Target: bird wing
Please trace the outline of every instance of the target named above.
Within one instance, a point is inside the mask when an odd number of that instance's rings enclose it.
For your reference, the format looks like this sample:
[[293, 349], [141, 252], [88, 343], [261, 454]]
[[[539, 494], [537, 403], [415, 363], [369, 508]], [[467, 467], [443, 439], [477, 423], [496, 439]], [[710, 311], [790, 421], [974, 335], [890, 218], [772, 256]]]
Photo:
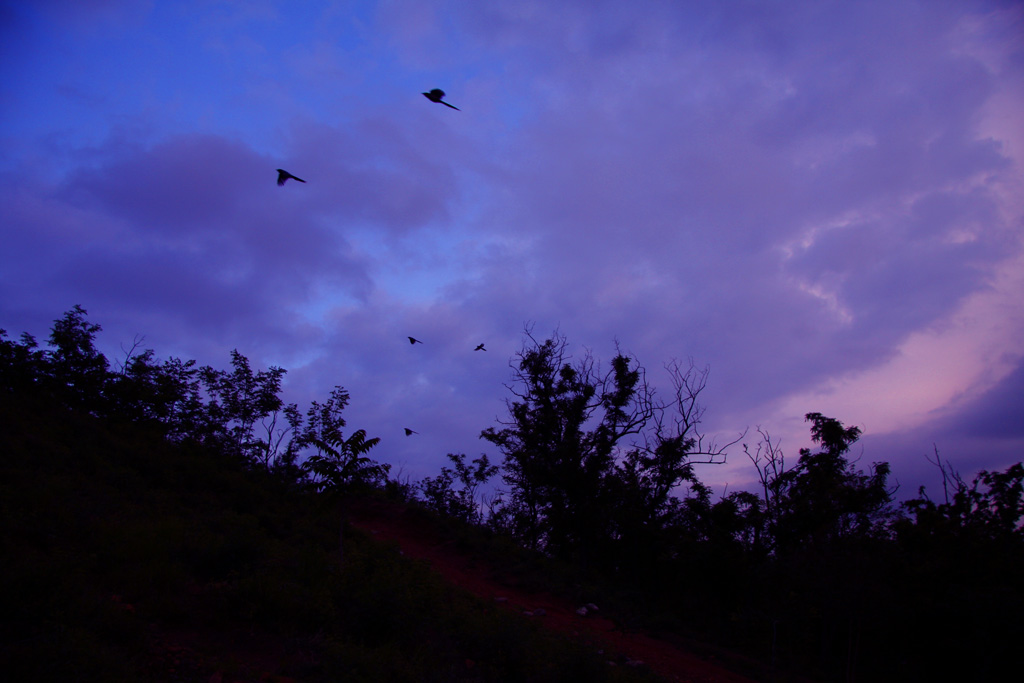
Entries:
[[284, 185], [287, 179], [293, 179], [299, 182], [305, 183], [306, 181], [282, 169], [278, 169], [278, 178], [277, 183], [279, 186]]

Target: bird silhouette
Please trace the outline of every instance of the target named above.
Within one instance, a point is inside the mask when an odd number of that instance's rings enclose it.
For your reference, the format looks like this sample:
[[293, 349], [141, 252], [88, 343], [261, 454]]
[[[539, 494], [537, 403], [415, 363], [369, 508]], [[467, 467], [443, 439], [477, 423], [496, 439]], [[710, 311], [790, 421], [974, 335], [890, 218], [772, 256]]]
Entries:
[[423, 342], [411, 336], [408, 337], [408, 338], [411, 345], [416, 345], [414, 344], [418, 343], [422, 344]]
[[482, 350], [485, 351], [488, 349], [484, 348], [484, 343], [481, 343], [475, 347], [474, 351], [478, 351]]
[[306, 183], [306, 181], [282, 169], [277, 169], [278, 175], [277, 184], [282, 187], [288, 179], [293, 179], [299, 182]]
[[404, 428], [405, 436], [409, 436], [413, 434], [417, 434], [419, 433], [415, 431], [408, 428]]
[[460, 109], [444, 101], [445, 92], [440, 89], [436, 88], [426, 92], [421, 93], [428, 99], [433, 102], [442, 104], [456, 110]]

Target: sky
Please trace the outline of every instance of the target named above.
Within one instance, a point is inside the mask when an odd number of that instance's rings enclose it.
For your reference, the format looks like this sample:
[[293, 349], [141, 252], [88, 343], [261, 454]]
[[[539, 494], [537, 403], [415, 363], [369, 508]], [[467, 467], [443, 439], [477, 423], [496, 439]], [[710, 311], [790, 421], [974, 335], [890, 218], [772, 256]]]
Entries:
[[[636, 357], [661, 396], [672, 390], [664, 366], [674, 360], [709, 369], [702, 431], [721, 445], [747, 432], [721, 465], [702, 465], [697, 475], [718, 493], [751, 487], [757, 473], [740, 448], [766, 430], [792, 463], [811, 442], [803, 414], [818, 411], [864, 431], [852, 454], [860, 467], [888, 460], [903, 497], [938, 485], [934, 451], [965, 476], [1024, 458], [1024, 3], [986, 0], [828, 2], [525, 0], [503, 3], [460, 1], [246, 2], [0, 1], [0, 328], [45, 339], [54, 320], [78, 303], [102, 329], [97, 344], [116, 365], [136, 340], [157, 353], [228, 369], [235, 348], [257, 368], [285, 367], [285, 398], [304, 406], [341, 384], [352, 394], [347, 423], [382, 439], [373, 455], [410, 480], [436, 475], [448, 452], [501, 457], [479, 434], [505, 416], [512, 361], [529, 329], [537, 339], [563, 334], [575, 360], [590, 352], [607, 367], [617, 348]], [[430, 102], [420, 93], [440, 87], [458, 111]], [[277, 167], [308, 181], [276, 186]]]

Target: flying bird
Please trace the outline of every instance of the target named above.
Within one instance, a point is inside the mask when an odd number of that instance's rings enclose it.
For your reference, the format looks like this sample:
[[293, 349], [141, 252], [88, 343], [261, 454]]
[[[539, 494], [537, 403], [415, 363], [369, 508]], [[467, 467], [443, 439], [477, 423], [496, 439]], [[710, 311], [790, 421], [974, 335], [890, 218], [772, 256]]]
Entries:
[[419, 433], [415, 431], [408, 428], [404, 428], [405, 434], [407, 436], [409, 436], [413, 434], [417, 434]]
[[442, 104], [456, 110], [460, 109], [444, 101], [445, 92], [440, 89], [436, 88], [426, 92], [421, 93], [428, 99], [433, 102]]
[[484, 348], [484, 343], [481, 343], [475, 347], [474, 351], [479, 351], [481, 350], [486, 351], [486, 348]]
[[414, 344], [418, 343], [422, 344], [423, 342], [411, 336], [408, 337], [408, 338], [411, 345], [416, 345]]
[[282, 169], [277, 169], [278, 175], [277, 184], [282, 187], [288, 179], [293, 179], [299, 182], [306, 183], [306, 181]]

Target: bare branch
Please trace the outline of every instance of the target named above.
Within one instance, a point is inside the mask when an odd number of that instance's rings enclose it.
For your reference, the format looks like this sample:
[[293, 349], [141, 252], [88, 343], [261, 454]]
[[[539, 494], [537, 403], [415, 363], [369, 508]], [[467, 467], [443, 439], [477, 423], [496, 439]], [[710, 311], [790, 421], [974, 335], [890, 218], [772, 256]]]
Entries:
[[145, 341], [145, 335], [136, 334], [129, 349], [125, 349], [123, 344], [120, 344], [120, 348], [125, 355], [125, 359], [123, 363], [121, 363], [120, 374], [122, 375], [126, 374], [128, 367], [135, 356], [136, 349]]

